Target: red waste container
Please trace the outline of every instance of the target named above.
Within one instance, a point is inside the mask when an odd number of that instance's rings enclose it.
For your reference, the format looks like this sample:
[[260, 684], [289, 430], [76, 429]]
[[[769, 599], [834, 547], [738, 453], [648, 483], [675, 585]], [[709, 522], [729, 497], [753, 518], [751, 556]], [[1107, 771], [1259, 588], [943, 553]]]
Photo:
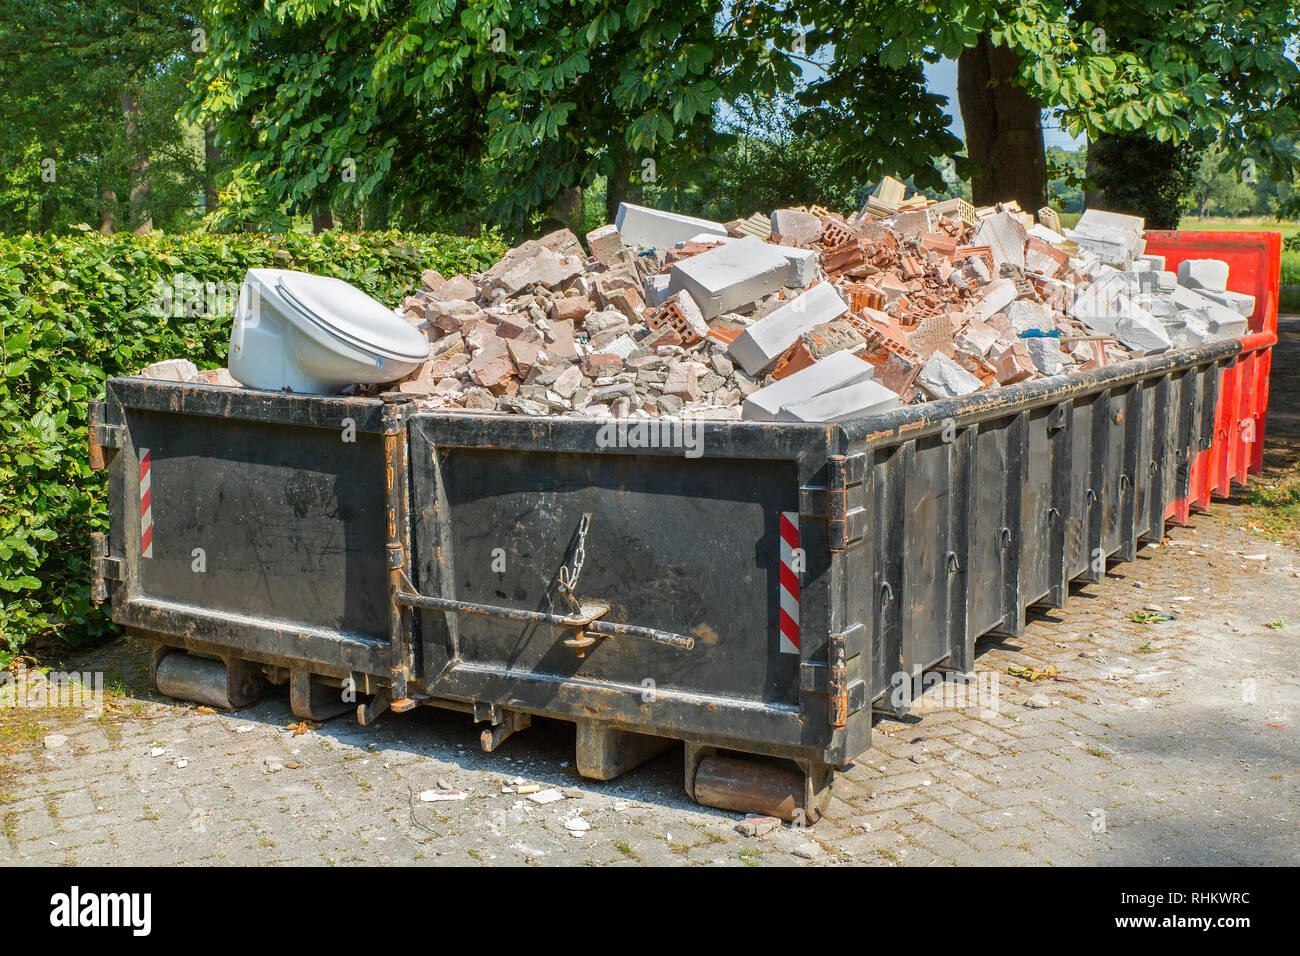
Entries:
[[1242, 341], [1243, 349], [1233, 364], [1223, 369], [1217, 404], [1215, 438], [1190, 464], [1188, 496], [1171, 504], [1166, 516], [1178, 524], [1185, 524], [1191, 509], [1207, 509], [1211, 496], [1228, 497], [1233, 481], [1244, 485], [1248, 473], [1260, 472], [1272, 348], [1276, 342], [1280, 278], [1281, 232], [1180, 231], [1147, 232], [1146, 254], [1165, 256], [1165, 268], [1172, 271], [1184, 260], [1211, 258], [1229, 263], [1228, 289], [1255, 297], [1255, 308]]

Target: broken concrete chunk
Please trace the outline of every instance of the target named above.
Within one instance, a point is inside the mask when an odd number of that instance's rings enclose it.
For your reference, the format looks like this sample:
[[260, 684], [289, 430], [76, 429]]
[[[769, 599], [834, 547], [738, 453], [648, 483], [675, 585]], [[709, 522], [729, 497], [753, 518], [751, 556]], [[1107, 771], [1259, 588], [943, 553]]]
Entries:
[[806, 291], [749, 327], [733, 340], [727, 351], [748, 374], [755, 375], [774, 364], [784, 351], [806, 331], [820, 324], [832, 321], [848, 311], [848, 306], [831, 284], [823, 282]]
[[787, 208], [775, 210], [771, 215], [771, 231], [785, 238], [793, 239], [796, 245], [806, 246], [816, 242], [822, 232], [823, 226], [821, 218], [805, 211]]
[[1255, 297], [1226, 290], [1216, 290], [1201, 288], [1197, 290], [1206, 298], [1230, 309], [1246, 319], [1253, 314], [1255, 306]]
[[187, 359], [170, 359], [153, 363], [138, 372], [136, 376], [154, 380], [183, 382], [187, 383], [199, 381], [199, 371], [194, 363]]
[[[1010, 279], [1000, 278], [990, 283], [984, 288], [982, 297], [976, 305], [974, 310], [977, 317], [984, 321], [1007, 307], [1017, 298], [1018, 294], [1015, 283]], [[978, 262], [977, 258], [970, 260]]]
[[1029, 354], [1031, 360], [1038, 371], [1047, 376], [1059, 375], [1063, 370], [1065, 357], [1062, 351], [1059, 338], [1052, 336], [1025, 337], [1022, 341]]
[[1041, 303], [1025, 299], [1019, 299], [1011, 303], [1005, 311], [1006, 316], [1017, 336], [1029, 331], [1051, 332], [1056, 328], [1051, 309]]
[[915, 384], [924, 390], [929, 397], [936, 399], [953, 398], [980, 390], [985, 386], [982, 382], [951, 359], [939, 353], [935, 353], [926, 362], [916, 377]]
[[1172, 343], [1161, 322], [1149, 313], [1125, 297], [1121, 297], [1116, 303], [1122, 305], [1114, 326], [1114, 333], [1117, 339], [1129, 349], [1146, 353], [1158, 352], [1171, 348]]
[[671, 275], [661, 273], [649, 276], [644, 281], [644, 301], [647, 307], [656, 307], [662, 304], [670, 294], [669, 288], [671, 281]]
[[1025, 267], [1024, 247], [1027, 231], [1020, 219], [1011, 213], [1001, 212], [983, 220], [976, 232], [971, 244], [978, 246], [988, 246], [991, 250], [995, 265], [999, 267], [1006, 263], [1021, 269]]
[[1142, 235], [1144, 224], [1143, 218], [1095, 210], [1086, 210], [1074, 229], [1066, 231], [1067, 238], [1074, 240], [1078, 245], [1080, 251], [1094, 255], [1103, 263], [1126, 269], [1137, 255], [1141, 255], [1144, 250]]
[[979, 358], [986, 356], [998, 341], [998, 334], [996, 330], [984, 322], [978, 319], [971, 319], [956, 335], [954, 339], [954, 345], [958, 349]]
[[478, 291], [474, 283], [464, 275], [457, 275], [447, 280], [438, 288], [431, 291], [431, 298], [445, 302], [453, 300], [473, 300], [477, 297]]

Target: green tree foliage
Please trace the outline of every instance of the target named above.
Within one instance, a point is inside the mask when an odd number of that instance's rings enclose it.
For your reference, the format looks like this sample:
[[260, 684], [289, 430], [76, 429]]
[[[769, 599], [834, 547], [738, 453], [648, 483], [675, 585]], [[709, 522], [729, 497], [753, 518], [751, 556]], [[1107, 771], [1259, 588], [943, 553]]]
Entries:
[[[107, 528], [105, 475], [88, 470], [85, 402], [102, 396], [104, 381], [166, 358], [188, 357], [205, 369], [225, 365], [233, 303], [247, 268], [279, 266], [343, 278], [393, 307], [417, 284], [422, 270], [431, 266], [448, 274], [485, 268], [505, 251], [499, 239], [391, 233], [303, 235], [175, 236], [119, 234], [76, 233], [0, 239], [0, 501], [0, 654], [35, 638], [56, 638], [75, 644], [108, 628], [107, 618], [89, 605], [88, 535]], [[182, 308], [184, 297], [163, 298], [179, 281], [207, 284], [231, 294], [200, 298], [203, 308]]]
[[[687, 182], [718, 141], [712, 116], [717, 102], [744, 92], [766, 95], [792, 88], [795, 67], [761, 41], [773, 12], [725, 21], [721, 0], [631, 0], [530, 0], [516, 5], [494, 0], [433, 3], [384, 0], [345, 3], [299, 0], [256, 9], [235, 0], [220, 0], [210, 10], [211, 50], [200, 66], [201, 87], [190, 116], [217, 122], [245, 162], [240, 177], [260, 184], [269, 203], [300, 209], [314, 204], [365, 203], [386, 190], [390, 203], [408, 210], [477, 213], [519, 229], [550, 207], [563, 190], [605, 177], [614, 196], [641, 182]], [[350, 160], [357, 174], [351, 181], [342, 173]]]
[[1149, 229], [1177, 229], [1185, 198], [1193, 186], [1199, 156], [1190, 142], [1162, 142], [1141, 132], [1104, 137], [1095, 149], [1092, 157], [1099, 167], [1094, 182], [1104, 195], [1107, 209], [1143, 217]]
[[[919, 62], [958, 57], [983, 35], [1021, 55], [1018, 82], [1073, 135], [1095, 141], [1108, 134], [1142, 132], [1158, 142], [1190, 142], [1198, 148], [1214, 143], [1236, 157], [1254, 156], [1262, 169], [1289, 176], [1297, 168], [1294, 154], [1276, 149], [1275, 136], [1296, 129], [1300, 72], [1290, 54], [1298, 29], [1296, 5], [1288, 0], [972, 0], [880, 0], [865, 5], [854, 0], [817, 0], [800, 6], [800, 15], [817, 24], [816, 41], [835, 44], [835, 59], [824, 80], [813, 84], [806, 101], [840, 103], [839, 94], [860, 83], [861, 93], [848, 96], [848, 103], [868, 102], [878, 70], [906, 72]], [[918, 111], [913, 90], [913, 106], [902, 110], [903, 117], [919, 117], [919, 134], [927, 141], [922, 155], [951, 156], [952, 149], [938, 148], [939, 121]], [[887, 94], [897, 83], [887, 72], [882, 82]], [[1015, 164], [1017, 156], [1003, 156], [998, 161]]]
[[35, 6], [16, 0], [0, 0], [0, 213], [0, 230], [7, 232], [57, 228], [83, 222], [114, 228], [156, 227], [183, 228], [193, 220], [204, 191], [201, 131], [189, 130], [175, 120], [175, 110], [186, 99], [197, 37], [199, 0], [163, 0], [154, 3], [57, 0]]

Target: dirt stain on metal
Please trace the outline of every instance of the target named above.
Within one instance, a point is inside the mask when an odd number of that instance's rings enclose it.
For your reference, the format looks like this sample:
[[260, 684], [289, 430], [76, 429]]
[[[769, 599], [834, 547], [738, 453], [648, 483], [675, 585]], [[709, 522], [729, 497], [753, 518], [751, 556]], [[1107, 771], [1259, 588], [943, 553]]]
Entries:
[[718, 634], [707, 624], [700, 624], [693, 628], [690, 632], [704, 644], [709, 646], [716, 645], [718, 641]]

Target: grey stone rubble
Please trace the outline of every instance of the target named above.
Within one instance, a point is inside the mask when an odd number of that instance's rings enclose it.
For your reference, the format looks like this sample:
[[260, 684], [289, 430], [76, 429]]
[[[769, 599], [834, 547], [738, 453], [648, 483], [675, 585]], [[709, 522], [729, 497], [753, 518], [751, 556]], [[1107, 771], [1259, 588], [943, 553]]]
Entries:
[[[1071, 230], [1048, 208], [1033, 217], [1010, 202], [978, 211], [957, 201], [906, 200], [897, 181], [889, 179], [859, 212], [846, 218], [816, 207], [782, 209], [725, 224], [624, 203], [615, 222], [587, 233], [587, 247], [567, 228], [521, 244], [485, 272], [445, 278], [430, 268], [396, 312], [428, 335], [431, 359], [394, 388], [417, 397], [421, 408], [633, 421], [668, 416], [723, 420], [824, 420], [874, 413], [897, 404], [943, 399], [1044, 377], [1092, 370], [1113, 362], [1242, 335], [1255, 301], [1226, 290], [1228, 265], [1214, 260], [1186, 261], [1170, 273], [1162, 257], [1146, 255], [1142, 219], [1089, 209]], [[197, 371], [174, 362], [152, 366], [143, 374], [193, 381]]]

